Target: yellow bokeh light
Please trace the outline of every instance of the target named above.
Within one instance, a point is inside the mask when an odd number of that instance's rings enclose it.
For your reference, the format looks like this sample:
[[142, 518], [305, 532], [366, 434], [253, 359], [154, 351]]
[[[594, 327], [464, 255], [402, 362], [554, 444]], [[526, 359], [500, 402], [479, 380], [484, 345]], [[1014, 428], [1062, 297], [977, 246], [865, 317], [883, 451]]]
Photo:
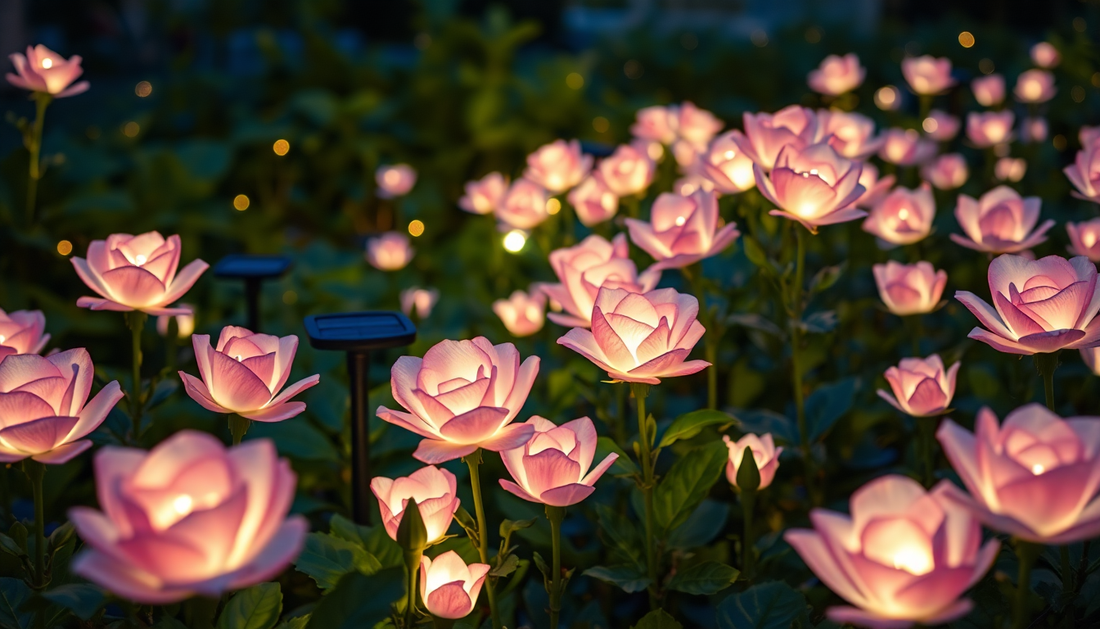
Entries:
[[249, 197], [243, 194], [238, 194], [233, 200], [233, 206], [236, 210], [241, 211], [247, 210], [250, 205], [250, 201]]
[[938, 128], [938, 122], [933, 118], [929, 117], [924, 119], [922, 123], [922, 127], [926, 133], [934, 133]]
[[125, 123], [122, 129], [124, 135], [130, 138], [134, 138], [139, 134], [140, 130], [140, 125], [136, 122], [130, 121]]
[[560, 212], [561, 208], [561, 203], [558, 199], [554, 198], [549, 198], [546, 203], [546, 210], [549, 215], [554, 215]]
[[283, 293], [282, 299], [283, 303], [287, 305], [292, 305], [297, 302], [298, 297], [295, 291], [291, 290], [288, 290]]
[[584, 85], [584, 77], [578, 73], [574, 72], [568, 74], [565, 80], [568, 87], [574, 90], [580, 90]]
[[505, 235], [503, 242], [504, 248], [511, 253], [517, 253], [522, 250], [526, 242], [526, 236], [523, 231], [517, 229], [509, 232]]
[[288, 153], [290, 149], [290, 145], [288, 141], [284, 139], [278, 139], [273, 145], [273, 150], [276, 155], [280, 156], [284, 156]]
[[600, 133], [606, 133], [610, 127], [610, 123], [608, 119], [602, 116], [597, 116], [599, 117], [594, 118], [592, 123], [594, 130]]
[[874, 99], [876, 106], [883, 110], [891, 110], [896, 109], [900, 102], [898, 90], [892, 86], [884, 86], [875, 92]]
[[423, 234], [425, 229], [425, 225], [422, 221], [418, 219], [414, 219], [409, 223], [408, 227], [408, 231], [410, 235], [414, 237], [418, 237]]
[[968, 31], [964, 31], [959, 34], [958, 39], [960, 45], [965, 48], [971, 48], [975, 43], [975, 38], [973, 34]]
[[152, 87], [150, 82], [146, 81], [141, 81], [135, 85], [135, 93], [138, 97], [143, 98], [150, 96], [152, 92]]
[[57, 245], [57, 250], [59, 254], [65, 256], [69, 255], [72, 251], [73, 247], [71, 242], [67, 240], [60, 240]]

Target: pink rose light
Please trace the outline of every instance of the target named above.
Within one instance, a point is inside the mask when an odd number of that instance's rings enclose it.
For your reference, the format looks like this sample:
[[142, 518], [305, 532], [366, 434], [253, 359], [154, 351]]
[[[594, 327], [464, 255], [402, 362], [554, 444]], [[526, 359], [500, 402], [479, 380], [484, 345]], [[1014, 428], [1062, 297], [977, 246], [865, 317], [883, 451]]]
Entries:
[[874, 265], [872, 269], [880, 297], [890, 312], [899, 316], [930, 313], [938, 307], [947, 281], [946, 270], [935, 270], [931, 263], [923, 261], [908, 266], [891, 260], [886, 263]]
[[546, 297], [544, 293], [532, 290], [531, 294], [516, 289], [508, 299], [500, 299], [495, 301], [492, 306], [493, 310], [501, 320], [506, 329], [515, 337], [525, 337], [536, 333], [542, 329], [545, 321]]
[[46, 320], [44, 314], [40, 310], [31, 311], [23, 310], [7, 313], [0, 308], [0, 362], [8, 355], [29, 354], [40, 354], [52, 336], [44, 332]]
[[503, 479], [499, 481], [503, 489], [527, 501], [560, 507], [572, 506], [593, 494], [595, 483], [619, 457], [611, 452], [596, 467], [592, 468], [598, 435], [592, 421], [586, 416], [559, 426], [537, 415], [525, 422], [534, 427], [534, 433], [524, 446], [500, 452], [502, 459], [514, 481]]
[[379, 196], [383, 198], [394, 198], [406, 195], [415, 185], [417, 178], [417, 173], [412, 167], [406, 164], [398, 164], [390, 166], [382, 166], [377, 169], [375, 175]]
[[410, 245], [409, 238], [403, 233], [391, 231], [384, 233], [379, 236], [368, 239], [365, 256], [368, 262], [377, 269], [384, 271], [395, 271], [404, 268], [412, 259], [415, 252]]
[[603, 182], [599, 176], [589, 176], [568, 194], [567, 200], [574, 207], [577, 217], [585, 226], [590, 227], [610, 219], [618, 212], [619, 199]]
[[502, 223], [510, 227], [524, 230], [534, 228], [543, 222], [550, 216], [546, 207], [548, 198], [546, 190], [538, 184], [526, 179], [522, 178], [513, 182], [503, 199], [495, 208], [495, 216]]
[[895, 175], [888, 175], [880, 179], [878, 169], [872, 162], [865, 162], [860, 173], [859, 183], [865, 190], [855, 203], [857, 207], [868, 209], [872, 208], [889, 193], [896, 180]]
[[86, 349], [74, 349], [43, 357], [33, 354], [9, 355], [0, 360], [0, 461], [8, 463], [19, 461], [29, 457], [42, 463], [59, 464], [67, 462], [91, 446], [92, 442], [84, 438], [102, 424], [110, 411], [123, 396], [118, 381], [109, 382], [88, 402], [94, 378], [94, 366]]
[[1049, 42], [1040, 42], [1031, 47], [1030, 52], [1030, 56], [1032, 60], [1037, 66], [1047, 69], [1057, 66], [1061, 60], [1060, 52]]
[[928, 493], [913, 479], [897, 475], [886, 475], [870, 482], [851, 495], [850, 515], [814, 508], [809, 515], [814, 529], [791, 529], [783, 535], [817, 576], [834, 592], [855, 606], [828, 607], [825, 615], [834, 622], [878, 629], [903, 629], [917, 623], [928, 626], [943, 624], [965, 616], [973, 607], [972, 601], [959, 597], [990, 569], [1001, 547], [996, 539], [982, 545], [981, 525], [969, 512], [948, 498], [953, 488], [947, 480]]
[[509, 187], [507, 179], [500, 172], [493, 172], [486, 175], [481, 179], [465, 183], [465, 195], [459, 199], [458, 204], [460, 208], [469, 213], [483, 215], [493, 213], [502, 201]]
[[520, 356], [514, 345], [507, 343], [494, 346], [484, 336], [470, 340], [444, 340], [427, 351], [423, 358], [405, 356], [399, 357], [391, 369], [391, 384], [394, 398], [407, 412], [395, 411], [382, 406], [377, 409], [377, 417], [424, 437], [413, 456], [422, 462], [433, 465], [467, 456], [480, 448], [496, 451], [519, 447], [531, 436], [534, 428], [525, 424], [512, 424], [526, 400], [538, 371], [540, 359], [534, 355], [520, 363]]
[[852, 52], [843, 56], [829, 55], [824, 59], [818, 67], [810, 72], [807, 79], [809, 87], [816, 92], [829, 96], [837, 96], [853, 90], [861, 85], [865, 77], [865, 70], [860, 64], [858, 56]]
[[755, 178], [753, 172], [753, 161], [740, 147], [736, 139], [740, 132], [730, 131], [716, 138], [701, 156], [702, 175], [712, 182], [715, 189], [724, 194], [736, 194], [755, 187]]
[[706, 329], [697, 321], [698, 302], [695, 297], [678, 293], [673, 289], [660, 289], [641, 294], [604, 286], [598, 293], [592, 313], [592, 329], [573, 328], [556, 342], [579, 353], [607, 372], [613, 380], [652, 384], [660, 384], [660, 379], [697, 373], [711, 364], [703, 360], [684, 361]]
[[426, 545], [434, 544], [445, 536], [460, 502], [457, 493], [456, 477], [450, 471], [427, 465], [407, 476], [394, 479], [378, 476], [371, 479], [371, 489], [377, 499], [384, 526], [388, 535], [396, 541], [398, 529], [410, 500], [415, 500], [427, 533]]
[[[685, 144], [695, 153], [700, 153], [704, 151], [715, 136], [724, 127], [723, 122], [708, 111], [700, 108], [689, 101], [684, 101], [679, 107], [674, 106], [669, 108], [669, 113], [678, 139], [677, 143]], [[679, 155], [683, 150], [678, 151], [674, 145], [673, 153]], [[682, 166], [688, 165], [678, 159]]]
[[40, 44], [34, 47], [27, 47], [25, 56], [19, 53], [12, 53], [9, 57], [15, 68], [17, 74], [7, 73], [6, 78], [12, 86], [35, 92], [45, 93], [57, 98], [64, 98], [82, 93], [90, 89], [87, 81], [74, 82], [83, 72], [81, 65], [83, 58], [77, 54], [67, 59]]
[[644, 293], [656, 287], [661, 275], [660, 269], [650, 269], [639, 275], [634, 264], [630, 259], [626, 235], [620, 233], [610, 242], [598, 235], [590, 235], [579, 244], [550, 252], [549, 261], [560, 283], [556, 284], [543, 284], [539, 287], [549, 299], [558, 303], [565, 312], [561, 313], [550, 312], [547, 316], [555, 323], [569, 327], [589, 327], [593, 308], [599, 289], [604, 286], [624, 289], [631, 292]]
[[947, 419], [936, 432], [945, 454], [970, 494], [950, 484], [944, 496], [968, 510], [987, 527], [1032, 542], [1053, 545], [1067, 544], [1100, 536], [1100, 417], [1072, 417], [1064, 420], [1039, 404], [1028, 404], [1009, 413], [1002, 425], [998, 426], [997, 418], [988, 407], [978, 412], [975, 432], [971, 433]]
[[527, 168], [524, 174], [525, 178], [541, 186], [550, 192], [555, 194], [563, 192], [577, 185], [588, 174], [592, 164], [592, 157], [582, 153], [579, 141], [573, 140], [569, 142], [561, 139], [541, 147], [527, 157]]
[[965, 184], [969, 176], [968, 167], [964, 157], [959, 153], [942, 154], [922, 168], [922, 177], [939, 190], [950, 190], [958, 188]]
[[893, 396], [882, 389], [877, 390], [877, 395], [902, 412], [914, 417], [928, 417], [940, 415], [947, 411], [955, 392], [956, 378], [961, 363], [957, 362], [945, 371], [943, 360], [938, 355], [934, 354], [926, 358], [903, 358], [897, 367], [891, 366], [886, 370], [885, 377], [893, 392]]
[[935, 214], [935, 203], [930, 187], [925, 183], [918, 188], [912, 190], [900, 187], [894, 189], [873, 208], [862, 225], [864, 230], [893, 245], [911, 244], [922, 240], [931, 232], [932, 224]]
[[636, 121], [631, 127], [631, 132], [634, 137], [670, 146], [676, 140], [675, 116], [668, 107], [660, 106], [652, 106], [640, 109], [636, 113]]
[[655, 163], [644, 151], [634, 145], [620, 145], [612, 155], [602, 160], [598, 166], [598, 171], [604, 183], [611, 192], [620, 197], [640, 194], [644, 192], [653, 180], [655, 169]]
[[1040, 143], [1046, 141], [1049, 131], [1048, 123], [1045, 118], [1039, 117], [1030, 117], [1022, 119], [1020, 134], [1022, 141], [1028, 143]]
[[828, 138], [828, 142], [842, 156], [850, 159], [863, 160], [877, 152], [884, 141], [884, 137], [874, 137], [875, 128], [872, 120], [858, 113], [849, 113], [840, 111], [820, 110], [817, 115], [823, 135]]
[[157, 332], [162, 336], [167, 336], [171, 319], [175, 319], [177, 326], [177, 336], [181, 339], [188, 338], [193, 334], [195, 327], [195, 317], [193, 313], [194, 309], [192, 305], [180, 303], [180, 307], [188, 308], [192, 311], [186, 314], [174, 315], [164, 315], [157, 317], [156, 326]]
[[1005, 82], [1003, 76], [996, 74], [989, 75], [977, 78], [972, 81], [971, 86], [976, 101], [981, 105], [985, 107], [992, 107], [998, 105], [1003, 102], [1005, 94]]
[[194, 284], [209, 265], [198, 258], [188, 264], [177, 274], [181, 251], [181, 243], [178, 235], [172, 235], [166, 240], [156, 231], [135, 236], [124, 234], [112, 234], [105, 240], [92, 240], [87, 251], [87, 259], [73, 256], [71, 261], [78, 275], [99, 297], [79, 297], [77, 306], [98, 310], [129, 311], [138, 310], [153, 315], [178, 315], [191, 313], [189, 308], [168, 306], [180, 299]]
[[421, 557], [420, 582], [420, 594], [429, 613], [438, 618], [451, 619], [458, 619], [469, 615], [473, 610], [480, 592], [490, 568], [488, 564], [476, 563], [467, 565], [455, 551], [448, 551], [438, 556], [433, 560], [426, 556]]
[[737, 475], [744, 457], [744, 451], [746, 447], [751, 448], [752, 455], [760, 475], [760, 483], [757, 489], [764, 489], [772, 483], [779, 464], [779, 458], [784, 448], [775, 446], [773, 437], [769, 432], [761, 436], [747, 434], [735, 441], [724, 435], [722, 440], [727, 444], [729, 457], [726, 467], [726, 477], [730, 484], [737, 488]]
[[946, 142], [951, 140], [957, 135], [960, 128], [960, 122], [958, 118], [940, 110], [932, 110], [922, 123], [922, 127], [931, 139], [941, 142]]
[[401, 305], [402, 312], [408, 316], [416, 315], [420, 319], [427, 318], [438, 301], [440, 294], [437, 289], [426, 289], [414, 286], [402, 291], [399, 296]]
[[1083, 149], [1077, 152], [1074, 163], [1064, 168], [1063, 171], [1075, 188], [1074, 195], [1082, 199], [1100, 203], [1100, 141], [1093, 141], [1083, 144]]
[[626, 222], [632, 241], [656, 260], [655, 269], [681, 268], [723, 252], [740, 234], [736, 228], [736, 223], [730, 223], [721, 227], [716, 193], [698, 190], [687, 197], [671, 193], [663, 193], [654, 201], [649, 222], [628, 218]]
[[891, 128], [884, 132], [884, 141], [878, 154], [880, 158], [890, 163], [901, 166], [910, 166], [926, 162], [936, 154], [936, 144], [921, 137], [920, 133], [912, 129]]
[[1095, 347], [1091, 348], [1086, 348], [1079, 350], [1083, 361], [1094, 375], [1100, 375], [1100, 347]]
[[866, 190], [858, 183], [862, 164], [840, 157], [828, 143], [819, 143], [800, 150], [788, 145], [782, 149], [770, 174], [766, 174], [759, 163], [753, 166], [758, 187], [763, 195], [781, 209], [771, 210], [770, 214], [796, 220], [813, 233], [821, 226], [849, 221], [864, 217], [867, 213], [852, 206]]
[[1085, 256], [1092, 262], [1100, 262], [1100, 217], [1078, 223], [1067, 222], [1066, 227], [1071, 244], [1069, 248], [1070, 253], [1077, 256]]
[[967, 137], [977, 148], [988, 148], [995, 145], [1011, 141], [1013, 137], [1013, 128], [1015, 121], [1015, 115], [1009, 110], [977, 113], [972, 111], [967, 117]]
[[991, 261], [988, 272], [989, 287], [993, 297], [993, 307], [968, 291], [957, 291], [955, 297], [972, 312], [987, 329], [975, 327], [968, 336], [987, 344], [1001, 352], [1026, 355], [1056, 352], [1062, 349], [1079, 349], [1100, 345], [1100, 319], [1094, 318], [1100, 307], [1100, 293], [1095, 265], [1082, 255], [1068, 260], [1054, 255], [1035, 260], [1015, 255], [1003, 255]]
[[274, 579], [298, 556], [310, 527], [302, 515], [287, 516], [295, 494], [296, 477], [287, 460], [279, 459], [272, 441], [260, 439], [227, 449], [212, 435], [184, 429], [147, 451], [113, 446], [104, 447], [95, 457], [96, 488], [102, 512], [86, 507], [73, 507], [68, 514], [85, 547], [73, 562], [73, 572], [127, 600], [149, 605], [171, 604], [197, 595], [216, 599], [224, 593]]
[[902, 72], [912, 91], [920, 95], [934, 95], [942, 93], [955, 84], [954, 80], [951, 75], [952, 64], [949, 58], [935, 58], [928, 55], [917, 57], [908, 57], [902, 61]]
[[1041, 202], [1038, 197], [1023, 198], [1014, 190], [1006, 186], [998, 186], [976, 200], [966, 195], [959, 195], [955, 212], [958, 223], [966, 235], [950, 234], [951, 239], [958, 244], [972, 249], [994, 253], [1014, 253], [1028, 249], [1046, 240], [1045, 234], [1054, 224], [1055, 220], [1047, 220], [1036, 229]]
[[997, 160], [994, 169], [995, 177], [1000, 181], [1020, 182], [1026, 173], [1027, 163], [1023, 158], [1017, 158], [1005, 157]]
[[1088, 147], [1100, 139], [1100, 125], [1096, 126], [1091, 126], [1083, 125], [1079, 130], [1079, 141], [1082, 147]]
[[752, 114], [747, 112], [743, 114], [744, 133], [737, 131], [730, 137], [754, 163], [768, 172], [772, 169], [782, 149], [790, 144], [797, 151], [819, 141], [823, 136], [817, 116], [812, 110], [795, 105], [791, 105], [773, 114], [765, 113]]
[[1018, 77], [1014, 92], [1018, 101], [1026, 103], [1041, 103], [1051, 100], [1056, 92], [1053, 75], [1049, 72], [1039, 69], [1032, 69], [1024, 72]]

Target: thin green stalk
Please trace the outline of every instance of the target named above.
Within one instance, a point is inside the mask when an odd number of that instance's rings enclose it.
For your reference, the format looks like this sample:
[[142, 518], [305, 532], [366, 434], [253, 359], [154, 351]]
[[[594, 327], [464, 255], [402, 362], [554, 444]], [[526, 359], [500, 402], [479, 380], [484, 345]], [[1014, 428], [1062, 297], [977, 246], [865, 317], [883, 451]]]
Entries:
[[[479, 449], [469, 456], [464, 458], [469, 468], [476, 515], [478, 527], [479, 555], [482, 563], [489, 564], [488, 547], [488, 534], [481, 489], [479, 470], [482, 458], [482, 451]], [[503, 629], [497, 604], [493, 584], [490, 577], [484, 581], [484, 589], [489, 600], [492, 622], [494, 629]]]
[[1033, 565], [1041, 551], [1042, 547], [1034, 543], [1018, 540], [1016, 546], [1019, 567], [1017, 583], [1017, 590], [1014, 603], [1013, 622], [1012, 629], [1026, 629], [1029, 623], [1028, 604], [1028, 596], [1030, 592], [1030, 576]]
[[405, 558], [407, 577], [406, 587], [407, 601], [404, 617], [404, 627], [411, 629], [414, 625], [417, 595], [417, 577], [423, 551], [421, 550], [416, 550], [412, 551], [405, 551]]
[[1034, 355], [1036, 369], [1042, 377], [1044, 385], [1046, 406], [1052, 411], [1055, 411], [1054, 384], [1054, 374], [1059, 365], [1057, 352]]
[[176, 370], [178, 357], [178, 349], [179, 331], [177, 317], [171, 315], [167, 328], [165, 337], [166, 345], [166, 371], [173, 378], [173, 374]]
[[712, 364], [707, 369], [707, 408], [716, 410], [718, 406], [717, 397], [717, 344], [720, 338], [715, 327], [710, 320], [710, 313], [707, 306], [706, 291], [702, 279], [702, 266], [700, 262], [681, 269], [683, 275], [687, 278], [698, 303], [698, 318], [707, 331], [703, 338], [705, 359]]
[[821, 502], [816, 490], [816, 464], [813, 458], [805, 410], [805, 398], [803, 388], [803, 367], [801, 359], [802, 329], [801, 324], [804, 296], [805, 256], [806, 251], [805, 230], [799, 224], [791, 222], [792, 226], [795, 231], [797, 242], [795, 279], [789, 297], [789, 305], [792, 360], [792, 381], [796, 410], [797, 421], [800, 437], [800, 447], [806, 467], [806, 488], [813, 504], [817, 506]]
[[552, 569], [549, 593], [550, 629], [558, 629], [560, 622], [561, 600], [563, 591], [561, 564], [561, 526], [565, 513], [565, 507], [546, 505], [546, 514], [551, 526], [552, 556]]
[[30, 153], [28, 185], [26, 196], [26, 214], [28, 226], [34, 225], [36, 218], [36, 207], [38, 183], [42, 176], [40, 154], [44, 124], [44, 118], [47, 107], [53, 98], [48, 93], [35, 92], [36, 116], [27, 147]]
[[43, 482], [46, 466], [32, 459], [24, 459], [23, 468], [31, 484], [34, 506], [35, 547], [34, 552], [35, 570], [32, 576], [32, 584], [35, 589], [40, 589], [46, 587], [45, 572], [45, 535], [44, 528], [45, 524], [44, 511]]
[[655, 528], [654, 515], [654, 469], [651, 450], [652, 445], [647, 428], [647, 417], [645, 407], [645, 400], [648, 390], [648, 385], [639, 383], [631, 383], [631, 389], [635, 397], [638, 415], [639, 445], [643, 474], [642, 489], [644, 501], [645, 548], [646, 552], [647, 574], [650, 582], [649, 591], [650, 610], [658, 609], [657, 584], [658, 571], [654, 532]]
[[918, 433], [918, 445], [922, 462], [924, 487], [931, 489], [935, 481], [934, 474], [934, 458], [933, 454], [934, 450], [934, 418], [918, 417], [913, 419], [917, 423]]
[[744, 577], [751, 580], [755, 572], [755, 561], [753, 527], [756, 494], [756, 490], [741, 490], [741, 497], [744, 523], [742, 545], [742, 569]]
[[230, 414], [228, 417], [228, 422], [232, 438], [232, 444], [235, 446], [240, 444], [250, 427], [252, 420], [235, 414]]
[[132, 333], [132, 386], [129, 398], [129, 405], [133, 427], [133, 436], [135, 441], [140, 438], [143, 401], [141, 375], [142, 356], [141, 345], [141, 337], [148, 314], [138, 311], [125, 312], [126, 323]]

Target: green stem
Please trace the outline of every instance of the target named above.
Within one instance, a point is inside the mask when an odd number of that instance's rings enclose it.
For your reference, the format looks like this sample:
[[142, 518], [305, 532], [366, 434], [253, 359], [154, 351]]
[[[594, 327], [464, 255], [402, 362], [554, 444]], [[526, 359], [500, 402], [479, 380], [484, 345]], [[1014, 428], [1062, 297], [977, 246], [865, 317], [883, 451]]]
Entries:
[[707, 369], [707, 409], [717, 410], [718, 406], [718, 395], [717, 349], [713, 340], [707, 337], [704, 342], [705, 359], [712, 364]]
[[1015, 597], [1012, 629], [1026, 629], [1029, 620], [1028, 607], [1028, 596], [1030, 592], [1030, 575], [1034, 563], [1042, 549], [1040, 545], [1018, 539], [1016, 547], [1019, 569], [1018, 573], [1016, 597]]
[[934, 418], [917, 417], [913, 419], [917, 423], [920, 454], [922, 460], [923, 476], [923, 480], [925, 487], [930, 489], [934, 483], [934, 459], [933, 455], [934, 449]]
[[232, 443], [234, 446], [239, 445], [250, 427], [252, 420], [235, 414], [231, 414], [227, 417], [232, 438]]
[[651, 451], [652, 444], [647, 429], [647, 417], [645, 407], [645, 400], [648, 390], [648, 385], [639, 383], [631, 383], [631, 389], [636, 400], [638, 418], [639, 444], [643, 475], [641, 488], [644, 498], [644, 510], [645, 542], [647, 573], [650, 582], [649, 591], [650, 610], [658, 609], [657, 584], [658, 570], [655, 543], [654, 528], [654, 464]]
[[141, 336], [148, 315], [140, 311], [130, 311], [125, 314], [126, 323], [132, 333], [132, 387], [129, 400], [129, 404], [133, 426], [133, 436], [135, 441], [140, 437], [142, 413], [142, 393], [141, 370], [142, 361]]
[[753, 578], [755, 570], [754, 536], [752, 532], [756, 494], [756, 490], [748, 490], [742, 489], [741, 496], [744, 523], [742, 545], [742, 568], [744, 577], [749, 580]]
[[177, 317], [170, 316], [165, 337], [166, 345], [166, 359], [167, 373], [172, 375], [176, 370], [178, 355], [178, 349], [179, 331]]
[[565, 507], [546, 505], [546, 514], [551, 526], [552, 556], [552, 566], [551, 581], [549, 591], [550, 629], [558, 629], [563, 590], [561, 564], [561, 524], [565, 514]]
[[627, 211], [626, 213], [628, 217], [638, 219], [640, 212], [640, 198], [636, 195], [629, 195], [620, 199], [620, 203], [625, 207]]
[[417, 594], [417, 577], [423, 551], [421, 550], [405, 551], [405, 558], [406, 570], [408, 578], [406, 584], [407, 602], [404, 617], [404, 626], [409, 629], [414, 628]]
[[806, 250], [805, 231], [798, 223], [791, 222], [792, 227], [795, 231], [797, 242], [795, 280], [788, 297], [790, 304], [789, 309], [792, 359], [792, 384], [794, 391], [797, 421], [800, 437], [800, 447], [806, 467], [806, 488], [813, 504], [818, 506], [821, 502], [816, 490], [816, 464], [813, 458], [805, 411], [805, 401], [803, 387], [803, 367], [801, 359], [802, 330], [801, 324], [804, 296], [805, 255]]
[[28, 147], [30, 154], [28, 185], [26, 196], [26, 212], [28, 227], [35, 223], [37, 192], [38, 183], [42, 176], [40, 156], [45, 112], [52, 98], [48, 93], [35, 92], [36, 116], [33, 125]]
[[[489, 564], [488, 549], [488, 535], [480, 482], [479, 468], [482, 458], [482, 451], [479, 449], [469, 456], [464, 458], [469, 468], [476, 515], [478, 527], [479, 555], [482, 563]], [[502, 625], [491, 578], [487, 578], [484, 583], [484, 589], [489, 600], [492, 622], [494, 629], [502, 629]]]
[[1054, 374], [1059, 365], [1057, 352], [1053, 353], [1035, 354], [1034, 356], [1036, 368], [1043, 380], [1045, 393], [1045, 399], [1047, 407], [1053, 412], [1055, 409], [1054, 386]]
[[45, 535], [44, 528], [45, 524], [44, 511], [43, 482], [46, 466], [42, 463], [26, 458], [23, 463], [23, 468], [31, 484], [34, 506], [35, 547], [34, 551], [35, 563], [35, 571], [32, 580], [32, 584], [35, 589], [44, 588], [46, 584], [45, 575]]

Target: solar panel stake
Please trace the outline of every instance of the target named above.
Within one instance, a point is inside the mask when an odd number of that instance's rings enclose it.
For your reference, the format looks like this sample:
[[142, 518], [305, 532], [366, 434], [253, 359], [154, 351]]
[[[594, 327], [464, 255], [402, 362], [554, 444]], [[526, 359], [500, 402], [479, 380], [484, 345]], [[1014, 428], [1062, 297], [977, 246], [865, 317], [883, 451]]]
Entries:
[[370, 462], [369, 390], [368, 383], [370, 355], [368, 351], [350, 351], [346, 353], [350, 392], [352, 460], [353, 518], [356, 523], [368, 524], [371, 518], [371, 512], [369, 498], [369, 489], [372, 476]]
[[281, 255], [265, 255], [233, 254], [223, 258], [214, 266], [214, 273], [216, 277], [228, 279], [239, 279], [244, 281], [245, 299], [247, 311], [247, 328], [253, 332], [260, 332], [260, 297], [262, 285], [265, 280], [281, 277], [289, 270], [292, 261], [289, 257]]

